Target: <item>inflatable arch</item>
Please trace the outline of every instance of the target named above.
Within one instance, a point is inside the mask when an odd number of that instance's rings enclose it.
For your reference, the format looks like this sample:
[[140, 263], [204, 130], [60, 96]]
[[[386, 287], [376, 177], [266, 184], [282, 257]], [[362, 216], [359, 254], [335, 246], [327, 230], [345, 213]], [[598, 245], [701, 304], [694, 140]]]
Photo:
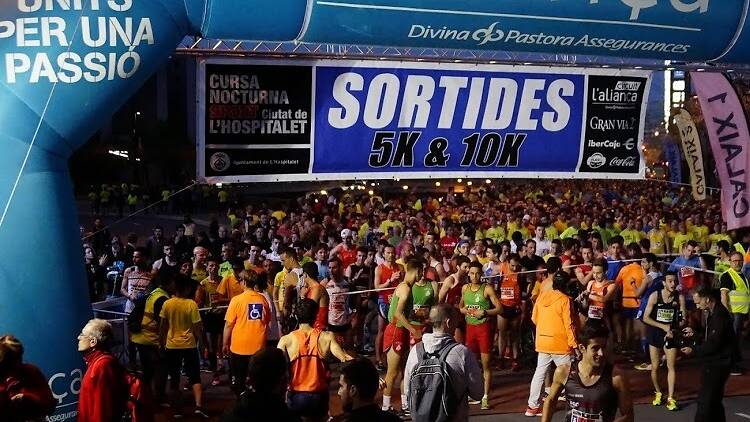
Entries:
[[17, 334], [26, 345], [28, 360], [41, 364], [60, 403], [55, 420], [73, 420], [82, 363], [75, 349], [75, 338], [84, 321], [90, 317], [72, 190], [66, 159], [162, 64], [185, 35], [232, 39], [325, 42], [374, 45], [460, 48], [605, 55], [684, 61], [750, 62], [750, 33], [746, 27], [747, 1], [739, 0], [536, 0], [436, 2], [425, 0], [308, 0], [1, 0], [0, 11], [0, 123], [0, 332]]

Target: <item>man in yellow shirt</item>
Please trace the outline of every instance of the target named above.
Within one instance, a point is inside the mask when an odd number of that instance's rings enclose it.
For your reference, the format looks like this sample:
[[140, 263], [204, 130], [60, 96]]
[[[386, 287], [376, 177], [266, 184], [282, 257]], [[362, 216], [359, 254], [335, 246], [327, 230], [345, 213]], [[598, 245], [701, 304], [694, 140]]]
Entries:
[[623, 239], [625, 245], [629, 245], [632, 243], [638, 243], [641, 239], [641, 232], [635, 229], [635, 224], [633, 220], [629, 220], [626, 225], [626, 229], [621, 231], [620, 235]]
[[175, 410], [175, 416], [182, 415], [179, 405], [182, 401], [178, 398], [182, 391], [180, 388], [181, 372], [183, 368], [188, 380], [188, 384], [192, 386], [192, 391], [195, 404], [194, 415], [203, 418], [209, 418], [202, 408], [202, 389], [200, 375], [200, 365], [197, 345], [203, 334], [202, 324], [197, 304], [191, 297], [193, 282], [188, 276], [178, 274], [175, 278], [176, 296], [165, 301], [160, 312], [161, 323], [160, 330], [160, 345], [165, 349], [165, 359], [170, 377], [171, 392], [175, 396], [172, 403]]
[[673, 251], [681, 251], [684, 244], [693, 239], [692, 234], [688, 231], [685, 223], [679, 222], [678, 227], [679, 232], [675, 234], [673, 245]]
[[652, 222], [652, 229], [648, 232], [647, 237], [650, 242], [650, 253], [656, 254], [656, 255], [669, 253], [671, 249], [670, 248], [670, 243], [666, 233], [658, 224], [658, 222], [654, 219]]
[[506, 239], [506, 233], [504, 228], [500, 219], [496, 219], [494, 225], [488, 229], [485, 233], [485, 238], [491, 239], [495, 244], [499, 244], [501, 242]]
[[708, 238], [709, 234], [709, 229], [703, 222], [700, 215], [696, 215], [693, 220], [694, 223], [691, 229], [692, 235], [694, 240], [699, 243], [702, 249], [706, 250], [710, 247], [710, 243]]

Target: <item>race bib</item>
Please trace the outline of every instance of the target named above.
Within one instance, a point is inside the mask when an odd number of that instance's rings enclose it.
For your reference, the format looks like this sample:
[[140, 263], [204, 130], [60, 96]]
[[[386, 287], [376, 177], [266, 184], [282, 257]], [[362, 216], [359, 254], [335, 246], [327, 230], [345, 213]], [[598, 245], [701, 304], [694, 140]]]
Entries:
[[599, 319], [603, 319], [604, 313], [604, 308], [601, 306], [594, 305], [590, 305], [588, 311], [588, 318]]
[[673, 322], [675, 310], [673, 309], [657, 309], [656, 317], [656, 321], [662, 323], [669, 323]]
[[501, 299], [504, 300], [511, 300], [515, 299], [515, 289], [512, 287], [501, 287]]
[[263, 318], [263, 305], [261, 304], [248, 304], [248, 320], [255, 321], [262, 320]]
[[577, 410], [573, 409], [571, 413], [571, 417], [570, 422], [603, 422], [601, 414], [595, 415], [597, 414], [591, 414], [587, 413]]
[[429, 315], [430, 308], [429, 306], [421, 305], [414, 305], [413, 308], [413, 316], [419, 320], [425, 320], [427, 319]]

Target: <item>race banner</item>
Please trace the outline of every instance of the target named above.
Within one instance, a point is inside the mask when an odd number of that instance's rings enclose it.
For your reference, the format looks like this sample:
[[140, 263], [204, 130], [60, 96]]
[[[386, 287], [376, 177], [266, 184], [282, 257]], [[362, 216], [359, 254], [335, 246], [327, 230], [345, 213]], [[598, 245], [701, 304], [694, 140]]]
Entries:
[[668, 164], [670, 181], [674, 183], [682, 183], [681, 153], [678, 145], [668, 140], [664, 144], [664, 152], [665, 158]]
[[704, 171], [702, 150], [697, 129], [693, 120], [690, 114], [687, 110], [682, 109], [674, 118], [680, 134], [683, 154], [688, 164], [692, 189], [692, 196], [697, 201], [702, 201], [706, 199], [706, 180]]
[[650, 72], [634, 70], [583, 69], [365, 61], [274, 61], [210, 59], [199, 62], [198, 123], [198, 176], [207, 183], [229, 182], [471, 177], [554, 178], [643, 178], [645, 172], [641, 152]]
[[747, 149], [750, 141], [747, 122], [742, 106], [732, 86], [724, 75], [718, 73], [690, 72], [691, 80], [698, 97], [706, 125], [721, 185], [722, 209], [723, 218], [729, 230], [750, 226], [750, 200], [747, 189], [750, 182], [750, 154]]

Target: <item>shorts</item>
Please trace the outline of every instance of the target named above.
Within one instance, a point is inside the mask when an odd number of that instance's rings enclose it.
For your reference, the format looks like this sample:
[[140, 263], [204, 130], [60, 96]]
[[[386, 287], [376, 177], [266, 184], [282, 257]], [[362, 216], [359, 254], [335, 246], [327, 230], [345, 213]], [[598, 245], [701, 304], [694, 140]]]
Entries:
[[467, 324], [465, 341], [465, 345], [471, 352], [476, 353], [487, 354], [491, 353], [493, 345], [494, 336], [492, 324], [486, 320], [484, 323], [476, 325]]
[[328, 331], [332, 332], [333, 333], [341, 334], [345, 333], [351, 329], [351, 324], [349, 323], [350, 324], [340, 325], [335, 325], [329, 324], [328, 327]]
[[198, 348], [191, 348], [189, 349], [165, 349], [164, 355], [170, 377], [170, 385], [175, 388], [179, 386], [181, 369], [184, 369], [184, 372], [188, 379], [188, 385], [201, 384]]
[[500, 316], [505, 319], [514, 319], [521, 315], [522, 311], [523, 310], [519, 307], [521, 306], [513, 307], [509, 307], [503, 306]]
[[201, 316], [206, 333], [223, 333], [225, 323], [224, 318], [225, 317], [224, 313], [220, 313], [207, 311], [202, 313], [201, 312]]
[[401, 353], [407, 350], [410, 339], [410, 333], [406, 328], [398, 327], [393, 323], [389, 323], [384, 330], [383, 341], [383, 352], [387, 353], [392, 348], [397, 353]]
[[382, 319], [388, 320], [389, 307], [389, 303], [386, 302], [385, 299], [379, 296], [378, 299], [378, 310], [380, 315]]
[[660, 349], [664, 348], [665, 344], [665, 338], [666, 333], [662, 330], [651, 326], [646, 326], [646, 339], [648, 344], [656, 348]]
[[628, 319], [634, 320], [637, 319], [639, 309], [637, 308], [623, 308], [620, 312], [623, 318]]
[[329, 392], [318, 392], [314, 393], [308, 392], [299, 392], [289, 391], [287, 397], [287, 404], [291, 412], [295, 415], [301, 418], [327, 418], [329, 405]]

